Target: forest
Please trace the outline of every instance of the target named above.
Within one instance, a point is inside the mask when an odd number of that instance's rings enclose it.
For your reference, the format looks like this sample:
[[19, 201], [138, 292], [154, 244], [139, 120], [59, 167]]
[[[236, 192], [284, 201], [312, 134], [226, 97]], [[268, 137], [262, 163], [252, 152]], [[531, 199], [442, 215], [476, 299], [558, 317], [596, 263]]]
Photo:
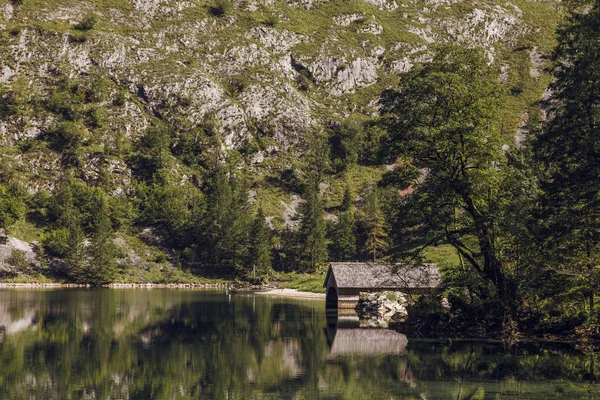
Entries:
[[[301, 196], [296, 227], [274, 227], [259, 202], [249, 196], [254, 176], [242, 159], [266, 134], [257, 129], [256, 141], [236, 150], [227, 150], [218, 135], [214, 119], [208, 114], [201, 126], [175, 132], [172, 126], [157, 118], [138, 142], [117, 138], [107, 151], [122, 156], [135, 174], [124, 191], [112, 191], [113, 174], [108, 166], [91, 181], [83, 179], [82, 148], [93, 146], [89, 131], [105, 123], [105, 110], [95, 104], [107, 101], [106, 79], [100, 75], [84, 82], [62, 75], [47, 98], [28, 97], [17, 85], [3, 89], [0, 115], [3, 119], [27, 110], [52, 113], [60, 121], [55, 128], [19, 145], [19, 151], [41, 148], [60, 154], [61, 179], [51, 191], [29, 192], [21, 183], [19, 172], [6, 163], [0, 164], [0, 229], [10, 232], [12, 224], [25, 218], [44, 231], [39, 247], [41, 264], [34, 267], [16, 250], [8, 261], [17, 271], [36, 272], [59, 280], [100, 285], [116, 281], [132, 266], [124, 262], [116, 241], [119, 232], [152, 229], [152, 237], [166, 252], [157, 255], [158, 261], [168, 261], [188, 274], [262, 283], [272, 281], [278, 272], [322, 273], [328, 261], [359, 260], [421, 262], [427, 249], [450, 246], [457, 261], [442, 265], [445, 293], [452, 305], [451, 314], [424, 298], [415, 317], [430, 321], [431, 333], [503, 334], [516, 339], [521, 332], [551, 335], [571, 334], [590, 339], [600, 339], [598, 296], [600, 285], [600, 3], [575, 5], [557, 33], [558, 44], [552, 56], [551, 97], [530, 106], [527, 138], [516, 146], [504, 144], [514, 133], [507, 133], [497, 111], [510, 94], [500, 83], [499, 70], [480, 49], [450, 44], [436, 46], [429, 62], [418, 65], [401, 75], [398, 85], [381, 93], [379, 116], [363, 122], [332, 123], [327, 129], [305, 132], [296, 165], [270, 177], [271, 183]], [[342, 173], [355, 165], [387, 165], [387, 172], [366, 191], [355, 193], [348, 182], [341, 203], [326, 209], [321, 184], [325, 176]], [[183, 182], [177, 170], [181, 164], [189, 171]]]

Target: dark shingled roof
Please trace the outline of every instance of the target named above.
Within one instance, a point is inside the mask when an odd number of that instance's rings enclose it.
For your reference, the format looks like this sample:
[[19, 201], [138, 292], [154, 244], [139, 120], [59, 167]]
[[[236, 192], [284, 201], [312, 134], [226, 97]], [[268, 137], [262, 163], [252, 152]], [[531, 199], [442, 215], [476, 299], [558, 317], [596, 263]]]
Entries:
[[324, 286], [326, 286], [330, 275], [332, 272], [338, 288], [376, 288], [399, 289], [426, 289], [439, 287], [441, 281], [441, 277], [438, 268], [436, 264], [420, 264], [422, 265], [400, 264], [364, 263], [356, 262], [335, 262], [331, 264], [325, 280]]

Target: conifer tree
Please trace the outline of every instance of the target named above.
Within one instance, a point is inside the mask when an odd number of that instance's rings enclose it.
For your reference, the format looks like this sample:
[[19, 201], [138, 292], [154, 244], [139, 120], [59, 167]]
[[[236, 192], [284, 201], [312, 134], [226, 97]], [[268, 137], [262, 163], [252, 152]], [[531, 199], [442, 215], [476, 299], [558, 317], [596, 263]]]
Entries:
[[540, 220], [543, 226], [539, 235], [544, 241], [542, 247], [547, 250], [547, 259], [553, 268], [565, 272], [574, 279], [576, 287], [571, 289], [571, 293], [581, 293], [587, 297], [590, 313], [594, 314], [596, 307], [595, 297], [600, 293], [600, 215], [600, 143], [600, 2], [596, 1], [589, 7], [583, 7], [572, 14], [559, 32], [559, 43], [555, 52], [555, 81], [553, 85], [554, 101], [561, 106], [533, 144], [534, 152], [543, 169], [543, 173], [540, 187], [542, 191]]
[[66, 237], [64, 262], [65, 272], [68, 276], [79, 282], [85, 282], [85, 266], [87, 257], [86, 252], [86, 238], [85, 233], [81, 226], [80, 218], [76, 210], [71, 209], [67, 211], [66, 215], [64, 217], [65, 225], [68, 233]]
[[247, 186], [244, 180], [226, 164], [221, 164], [216, 167], [211, 180], [207, 200], [207, 205], [202, 224], [203, 226], [200, 243], [203, 260], [210, 266], [218, 269], [224, 274], [232, 274], [241, 267], [246, 257], [249, 224], [248, 215]]
[[220, 243], [222, 231], [226, 223], [226, 214], [227, 214], [232, 195], [228, 180], [227, 173], [224, 166], [218, 165], [212, 174], [209, 184], [206, 213], [203, 219], [203, 226], [200, 243], [203, 253], [201, 258], [206, 262], [215, 266], [222, 260], [223, 254], [222, 244]]
[[308, 186], [305, 196], [305, 202], [302, 206], [301, 213], [301, 226], [298, 235], [298, 243], [297, 262], [303, 272], [314, 272], [320, 269], [327, 261], [328, 256], [326, 238], [326, 226], [324, 218], [324, 211], [321, 197], [317, 185], [313, 184]]
[[261, 207], [255, 217], [250, 230], [249, 241], [249, 246], [247, 266], [247, 275], [254, 280], [258, 279], [262, 281], [267, 280], [272, 271], [272, 262], [271, 245], [270, 230], [266, 223], [264, 214]]
[[248, 199], [248, 190], [247, 183], [244, 177], [232, 172], [230, 175], [229, 183], [232, 195], [226, 216], [226, 222], [222, 234], [222, 249], [225, 256], [225, 262], [233, 270], [238, 270], [243, 267], [246, 257], [247, 259], [249, 231], [251, 224]]
[[108, 200], [105, 193], [97, 192], [95, 200], [97, 213], [94, 215], [93, 226], [90, 243], [88, 249], [89, 260], [84, 274], [86, 283], [97, 284], [103, 284], [111, 281], [114, 277], [116, 266], [116, 247], [113, 242], [114, 236], [113, 228], [109, 214]]
[[388, 247], [387, 237], [388, 236], [385, 230], [385, 221], [380, 210], [377, 192], [374, 187], [369, 196], [366, 209], [366, 216], [367, 238], [364, 247], [364, 251], [372, 257], [373, 261], [377, 261], [377, 257], [383, 256]]
[[338, 223], [335, 230], [334, 236], [333, 256], [340, 261], [346, 261], [351, 260], [355, 257], [356, 253], [355, 218], [355, 212], [352, 197], [351, 187], [347, 184], [345, 191]]

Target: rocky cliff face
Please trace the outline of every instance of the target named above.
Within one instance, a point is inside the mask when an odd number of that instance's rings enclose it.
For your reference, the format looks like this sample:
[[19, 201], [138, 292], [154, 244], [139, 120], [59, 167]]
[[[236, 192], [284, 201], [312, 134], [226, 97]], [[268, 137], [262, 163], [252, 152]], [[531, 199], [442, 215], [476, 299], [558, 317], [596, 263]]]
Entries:
[[491, 60], [501, 69], [504, 83], [515, 93], [506, 117], [516, 132], [520, 117], [535, 99], [540, 97], [548, 79], [540, 65], [550, 49], [558, 14], [556, 1], [382, 0], [241, 0], [217, 2], [174, 0], [28, 0], [18, 1], [0, 0], [0, 80], [4, 102], [13, 101], [14, 109], [0, 118], [0, 137], [5, 164], [22, 171], [31, 191], [51, 188], [61, 171], [61, 154], [31, 148], [27, 152], [6, 150], [53, 130], [62, 119], [60, 103], [49, 111], [47, 105], [64, 76], [76, 80], [88, 91], [86, 99], [95, 95], [95, 78], [103, 80], [103, 93], [81, 111], [89, 114], [100, 108], [102, 123], [87, 125], [87, 133], [95, 145], [85, 148], [84, 173], [92, 175], [100, 170], [99, 162], [112, 171], [121, 190], [128, 183], [131, 172], [118, 151], [106, 151], [138, 140], [156, 119], [170, 125], [174, 134], [211, 124], [217, 131], [222, 149], [241, 149], [261, 136], [263, 144], [249, 153], [247, 163], [260, 165], [293, 150], [305, 132], [348, 119], [360, 121], [376, 116], [378, 93], [396, 84], [399, 74], [428, 59], [431, 47], [437, 43], [454, 42], [483, 47]]

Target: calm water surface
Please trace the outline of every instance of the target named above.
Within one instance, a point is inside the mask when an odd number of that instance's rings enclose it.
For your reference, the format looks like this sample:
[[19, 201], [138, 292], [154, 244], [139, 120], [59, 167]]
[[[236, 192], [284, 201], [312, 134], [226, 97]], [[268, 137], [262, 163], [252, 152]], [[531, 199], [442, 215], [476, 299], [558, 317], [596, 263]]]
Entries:
[[445, 344], [409, 339], [393, 331], [357, 329], [349, 319], [327, 320], [323, 302], [273, 298], [262, 295], [228, 295], [222, 291], [93, 289], [89, 290], [0, 290], [0, 399], [394, 399], [600, 399], [600, 355], [580, 353], [565, 347], [523, 348], [509, 353], [496, 345], [481, 343], [461, 343]]

